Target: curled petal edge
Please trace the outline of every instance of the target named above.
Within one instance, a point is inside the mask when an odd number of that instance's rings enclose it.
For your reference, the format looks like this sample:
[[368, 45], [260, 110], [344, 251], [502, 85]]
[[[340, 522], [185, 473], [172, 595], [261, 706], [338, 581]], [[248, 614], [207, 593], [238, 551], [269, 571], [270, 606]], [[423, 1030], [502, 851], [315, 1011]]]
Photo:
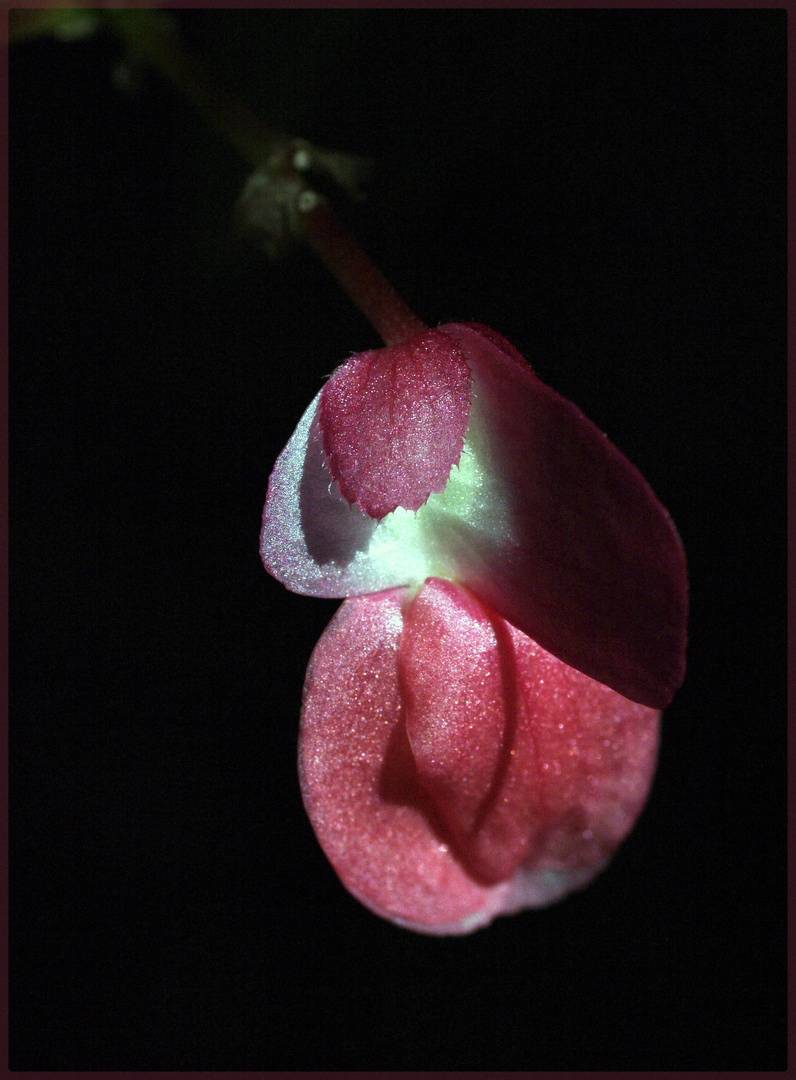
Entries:
[[432, 494], [416, 513], [400, 507], [377, 522], [342, 497], [325, 453], [319, 415], [320, 394], [307, 410], [272, 472], [263, 518], [261, 552], [265, 567], [291, 590], [326, 597], [356, 596], [419, 583], [432, 576], [459, 581], [558, 658], [630, 699], [660, 709], [667, 705], [684, 677], [688, 598], [685, 556], [671, 519], [639, 472], [575, 406], [538, 380], [514, 348], [492, 331], [466, 324], [449, 324], [439, 329], [466, 358], [473, 389], [468, 429], [459, 464], [453, 467], [444, 492]]

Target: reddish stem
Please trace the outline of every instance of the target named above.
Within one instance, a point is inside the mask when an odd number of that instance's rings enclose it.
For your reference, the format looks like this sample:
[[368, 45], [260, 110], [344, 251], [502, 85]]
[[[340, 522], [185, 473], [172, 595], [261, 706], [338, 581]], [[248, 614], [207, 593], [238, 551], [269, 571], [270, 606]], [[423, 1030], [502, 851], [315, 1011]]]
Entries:
[[348, 295], [371, 323], [387, 345], [396, 344], [415, 334], [422, 332], [428, 328], [409, 308], [344, 227], [326, 202], [321, 199], [313, 208], [302, 214], [303, 229], [307, 240]]

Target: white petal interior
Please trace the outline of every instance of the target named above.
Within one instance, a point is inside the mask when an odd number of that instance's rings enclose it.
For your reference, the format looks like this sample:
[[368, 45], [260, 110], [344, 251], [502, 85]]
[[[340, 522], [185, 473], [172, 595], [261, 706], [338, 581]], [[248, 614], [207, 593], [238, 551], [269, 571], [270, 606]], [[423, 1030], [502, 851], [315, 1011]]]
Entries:
[[430, 576], [457, 578], [457, 569], [478, 561], [479, 542], [486, 539], [489, 546], [510, 541], [508, 502], [490, 464], [493, 460], [474, 382], [474, 392], [467, 435], [459, 464], [453, 467], [445, 491], [432, 495], [416, 513], [399, 508], [378, 523], [344, 500], [326, 462], [317, 416], [320, 394], [310, 404], [273, 470], [265, 511], [260, 549], [266, 566], [275, 577], [293, 591], [329, 598], [363, 594], [403, 585], [417, 586]]

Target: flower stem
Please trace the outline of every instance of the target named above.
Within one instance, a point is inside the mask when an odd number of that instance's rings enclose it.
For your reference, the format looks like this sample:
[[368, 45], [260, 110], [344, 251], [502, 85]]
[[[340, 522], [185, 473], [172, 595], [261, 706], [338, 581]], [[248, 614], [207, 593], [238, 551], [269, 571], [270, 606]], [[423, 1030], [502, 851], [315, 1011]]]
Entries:
[[[427, 329], [426, 325], [413, 313], [344, 227], [324, 199], [320, 199], [302, 214], [303, 229], [308, 242], [352, 300], [360, 309], [383, 339], [386, 345], [396, 344], [410, 336]], [[312, 200], [306, 199], [306, 203], [311, 206]]]
[[218, 88], [207, 70], [182, 47], [171, 25], [161, 12], [151, 10], [110, 9], [103, 13], [134, 53], [144, 58], [173, 83], [252, 166], [275, 182], [266, 187], [284, 201], [286, 191], [294, 202], [295, 214], [264, 215], [270, 219], [295, 222], [295, 232], [311, 246], [352, 300], [357, 305], [388, 346], [427, 328], [403, 301], [337, 218], [325, 198], [318, 196], [304, 180], [303, 171], [311, 167], [325, 168], [334, 175], [337, 166], [351, 164], [355, 159], [314, 150], [309, 144], [273, 131], [240, 101]]
[[187, 52], [179, 41], [170, 19], [159, 11], [148, 9], [110, 9], [102, 13], [110, 25], [127, 43], [134, 55], [142, 57], [170, 81], [232, 145], [242, 157], [255, 167], [262, 166], [280, 145], [286, 141], [260, 121], [258, 117], [241, 102], [217, 87], [210, 74], [198, 60]]

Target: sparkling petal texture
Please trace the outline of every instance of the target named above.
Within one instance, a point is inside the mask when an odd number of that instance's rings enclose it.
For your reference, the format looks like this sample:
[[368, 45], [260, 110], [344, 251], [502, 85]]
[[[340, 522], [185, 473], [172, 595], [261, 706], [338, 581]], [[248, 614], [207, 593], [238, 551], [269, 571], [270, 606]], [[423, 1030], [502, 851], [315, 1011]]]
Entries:
[[537, 379], [515, 348], [494, 332], [476, 325], [449, 324], [433, 332], [436, 350], [440, 337], [447, 338], [453, 357], [464, 356], [472, 378], [472, 395], [464, 449], [442, 492], [431, 494], [416, 513], [400, 507], [377, 522], [344, 499], [328, 462], [318, 417], [320, 396], [310, 406], [273, 470], [264, 512], [260, 551], [267, 569], [292, 590], [326, 597], [361, 595], [403, 585], [419, 586], [427, 577], [451, 578], [465, 585], [505, 618], [565, 662], [629, 698], [655, 708], [664, 708], [683, 679], [687, 605], [686, 567], [682, 547], [670, 519], [638, 471], [579, 410]]
[[452, 323], [442, 329], [463, 349], [474, 376], [473, 427], [477, 428], [479, 458], [506, 502], [508, 531], [496, 544], [485, 530], [478, 539], [476, 560], [463, 552], [454, 577], [471, 588], [508, 620], [562, 660], [629, 698], [659, 709], [667, 705], [684, 678], [687, 610], [687, 572], [682, 546], [671, 519], [639, 472], [577, 408], [516, 363], [516, 349], [509, 355], [484, 335], [483, 328]]
[[408, 928], [436, 934], [461, 934], [487, 924], [497, 915], [551, 903], [591, 880], [604, 866], [642, 808], [654, 772], [659, 713], [627, 700], [561, 663], [451, 582], [429, 581], [413, 599], [407, 589], [346, 601], [316, 646], [306, 679], [298, 765], [305, 805], [321, 845], [347, 888], [374, 912]]
[[470, 376], [464, 357], [447, 336], [431, 330], [397, 345], [357, 354], [333, 374], [321, 393], [319, 419], [328, 465], [343, 497], [377, 520], [400, 507], [415, 512], [426, 502], [430, 494], [443, 491], [453, 466], [460, 460], [470, 408]]
[[450, 582], [430, 578], [407, 610], [399, 657], [399, 667], [409, 741], [421, 781], [455, 839], [457, 851], [464, 857], [470, 870], [486, 881], [497, 882], [509, 877], [528, 854], [539, 830], [541, 789], [531, 717], [519, 685], [513, 643], [505, 621], [491, 616], [472, 595]]
[[260, 540], [260, 552], [266, 570], [294, 592], [322, 597], [339, 597], [383, 589], [401, 583], [401, 576], [369, 590], [373, 574], [367, 553], [378, 524], [342, 498], [326, 461], [318, 419], [320, 392], [305, 412], [292, 436], [276, 462], [269, 481]]
[[500, 907], [500, 895], [472, 879], [452, 854], [430, 800], [420, 787], [406, 736], [397, 675], [397, 653], [402, 624], [400, 592], [345, 601], [316, 646], [307, 672], [299, 741], [299, 775], [305, 807], [322, 848], [348, 890], [375, 913], [409, 928], [435, 933], [462, 933], [487, 923]]

